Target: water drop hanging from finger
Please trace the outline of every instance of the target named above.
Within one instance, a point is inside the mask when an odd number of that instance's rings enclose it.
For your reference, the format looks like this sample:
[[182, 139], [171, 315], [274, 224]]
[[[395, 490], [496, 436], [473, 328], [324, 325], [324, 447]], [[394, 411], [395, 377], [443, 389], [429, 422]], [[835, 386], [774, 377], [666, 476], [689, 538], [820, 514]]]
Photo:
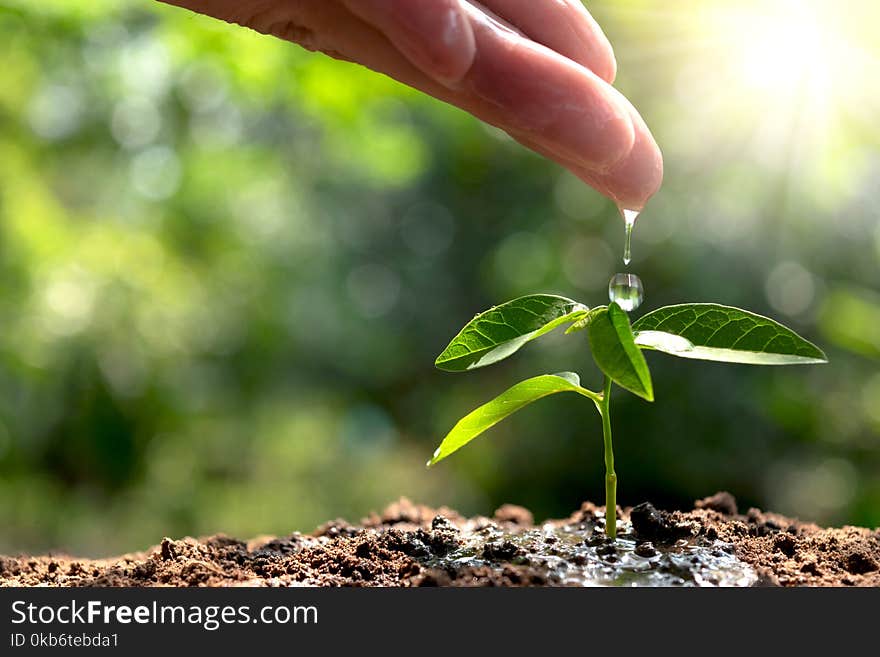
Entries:
[[624, 264], [628, 266], [631, 261], [631, 239], [634, 226], [640, 211], [627, 209], [621, 209], [625, 224], [625, 239], [623, 260]]

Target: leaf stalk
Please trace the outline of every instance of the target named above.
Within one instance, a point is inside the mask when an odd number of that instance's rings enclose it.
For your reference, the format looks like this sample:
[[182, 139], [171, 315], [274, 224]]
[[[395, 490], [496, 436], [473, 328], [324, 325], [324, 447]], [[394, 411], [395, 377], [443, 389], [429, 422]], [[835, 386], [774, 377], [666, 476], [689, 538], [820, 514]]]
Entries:
[[597, 404], [602, 420], [604, 448], [604, 458], [606, 471], [605, 478], [606, 504], [606, 524], [605, 529], [607, 537], [616, 539], [616, 496], [617, 478], [614, 467], [614, 459], [610, 418], [610, 404], [612, 379], [606, 375], [601, 403]]

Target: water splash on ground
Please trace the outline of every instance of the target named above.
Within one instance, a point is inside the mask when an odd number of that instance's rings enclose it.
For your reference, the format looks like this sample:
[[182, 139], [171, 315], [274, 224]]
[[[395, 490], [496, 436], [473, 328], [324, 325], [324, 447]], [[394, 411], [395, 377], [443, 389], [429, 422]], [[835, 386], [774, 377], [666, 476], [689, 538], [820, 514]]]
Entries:
[[461, 546], [427, 564], [453, 571], [463, 568], [486, 566], [501, 569], [506, 563], [528, 566], [544, 573], [551, 584], [562, 586], [686, 586], [709, 587], [716, 586], [741, 587], [753, 585], [759, 579], [753, 568], [736, 557], [729, 545], [716, 541], [706, 545], [683, 539], [669, 545], [659, 545], [637, 540], [628, 522], [620, 522], [620, 537], [615, 541], [608, 539], [601, 524], [583, 523], [559, 525], [547, 524], [540, 528], [524, 530], [502, 528], [493, 523], [477, 530], [461, 532]]

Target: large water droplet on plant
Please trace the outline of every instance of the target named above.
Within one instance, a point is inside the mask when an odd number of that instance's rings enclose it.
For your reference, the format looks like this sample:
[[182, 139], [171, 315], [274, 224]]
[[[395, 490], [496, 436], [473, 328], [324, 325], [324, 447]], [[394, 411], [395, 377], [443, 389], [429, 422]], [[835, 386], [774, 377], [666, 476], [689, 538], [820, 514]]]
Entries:
[[615, 302], [624, 310], [627, 312], [633, 311], [640, 306], [644, 298], [644, 288], [641, 280], [637, 275], [629, 273], [617, 273], [611, 279], [609, 283], [609, 297], [610, 301]]
[[629, 265], [631, 261], [631, 239], [634, 226], [640, 211], [628, 209], [621, 209], [621, 213], [624, 219], [625, 225], [625, 239], [623, 261], [625, 265]]

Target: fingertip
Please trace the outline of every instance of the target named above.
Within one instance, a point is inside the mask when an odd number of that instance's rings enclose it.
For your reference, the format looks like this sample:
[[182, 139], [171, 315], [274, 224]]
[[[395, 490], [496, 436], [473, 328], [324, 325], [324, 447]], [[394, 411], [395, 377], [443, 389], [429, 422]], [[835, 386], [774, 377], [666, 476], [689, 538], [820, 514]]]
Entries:
[[446, 83], [456, 83], [462, 80], [472, 66], [476, 53], [476, 42], [472, 27], [465, 13], [458, 0], [443, 0], [448, 6], [442, 11], [440, 21], [440, 40], [443, 47], [439, 49], [433, 63], [437, 66], [433, 75], [440, 81]]
[[601, 56], [593, 58], [593, 62], [594, 72], [601, 78], [609, 84], [613, 84], [616, 78], [617, 70], [617, 62], [616, 57], [609, 41], [605, 38], [603, 46], [599, 46], [604, 50]]
[[[576, 60], [590, 68], [598, 76], [611, 85], [615, 81], [617, 72], [617, 60], [611, 43], [599, 24], [589, 12], [580, 0], [567, 0], [567, 4], [572, 7], [574, 11], [579, 17], [577, 24], [585, 34], [581, 39], [584, 55], [575, 57]], [[586, 61], [579, 61], [584, 57]]]
[[612, 110], [588, 129], [581, 127], [572, 133], [572, 141], [568, 144], [582, 165], [600, 174], [614, 170], [627, 159], [635, 146], [636, 136], [632, 123], [625, 114]]
[[659, 190], [663, 179], [663, 163], [662, 154], [653, 136], [641, 116], [632, 108], [630, 114], [635, 134], [635, 139], [630, 153], [610, 169], [597, 175], [604, 193], [616, 201], [619, 206], [636, 210], [643, 209], [648, 200]]
[[609, 115], [608, 123], [604, 129], [597, 131], [596, 144], [596, 150], [600, 153], [604, 153], [603, 157], [593, 156], [597, 164], [593, 168], [599, 171], [610, 171], [616, 168], [628, 158], [635, 147], [638, 136], [635, 125], [631, 118], [629, 102], [617, 91], [602, 81], [601, 84], [605, 87], [606, 103], [613, 108]]
[[597, 76], [607, 82], [612, 83], [616, 74], [616, 62], [611, 44], [599, 25], [579, 0], [480, 0], [480, 6], [514, 26], [529, 38], [551, 49], [594, 72]]

